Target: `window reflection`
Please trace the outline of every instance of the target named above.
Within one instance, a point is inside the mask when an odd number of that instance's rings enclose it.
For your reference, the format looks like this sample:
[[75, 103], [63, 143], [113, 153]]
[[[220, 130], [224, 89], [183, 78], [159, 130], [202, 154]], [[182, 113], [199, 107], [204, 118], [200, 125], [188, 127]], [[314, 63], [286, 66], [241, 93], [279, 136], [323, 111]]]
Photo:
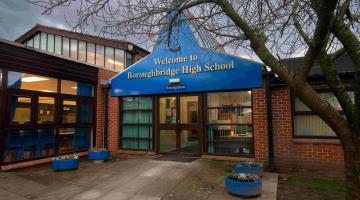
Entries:
[[77, 94], [77, 90], [78, 86], [77, 82], [64, 80], [61, 80], [61, 93], [66, 94], [70, 94], [75, 95]]
[[62, 40], [63, 45], [62, 50], [62, 55], [67, 56], [69, 56], [70, 51], [70, 47], [69, 44], [70, 46], [69, 38], [65, 37], [63, 37], [63, 42]]
[[54, 53], [54, 35], [52, 34], [48, 34], [47, 50], [48, 51], [52, 53]]
[[114, 56], [114, 48], [110, 47], [106, 47], [105, 50], [106, 57], [105, 60], [105, 67], [109, 68], [110, 69], [114, 69], [114, 63], [115, 65]]
[[39, 97], [38, 104], [38, 123], [41, 124], [46, 124], [53, 123], [55, 119], [55, 98], [53, 97]]
[[133, 63], [133, 58], [132, 54], [127, 52], [126, 55], [126, 67], [128, 67], [132, 65]]
[[160, 109], [160, 113], [159, 111], [160, 117], [160, 123], [176, 123], [176, 97], [163, 97], [159, 99]]
[[57, 92], [57, 83], [58, 83], [57, 79], [53, 78], [36, 75], [32, 74], [18, 72], [10, 71], [8, 73], [8, 87], [14, 89], [18, 89], [31, 90], [45, 92]]
[[115, 49], [115, 70], [119, 71], [119, 72], [124, 70], [124, 64], [125, 58], [124, 51], [120, 49]]
[[12, 125], [16, 125], [29, 124], [31, 123], [31, 98], [29, 97], [11, 96], [10, 105], [10, 120]]
[[55, 38], [55, 53], [61, 55], [62, 53], [62, 47], [61, 49], [62, 41], [61, 36], [56, 35]]
[[93, 43], [87, 43], [87, 62], [91, 64], [95, 64], [95, 44]]
[[89, 140], [91, 135], [91, 129], [89, 128], [62, 128], [60, 129], [59, 130], [59, 153], [63, 154], [75, 151], [85, 150], [89, 148], [89, 144], [90, 144]]
[[82, 41], [79, 41], [79, 49], [78, 56], [78, 60], [84, 62], [86, 61], [86, 42]]
[[213, 93], [209, 93], [207, 98], [209, 107], [232, 107], [247, 106], [251, 106], [251, 91], [240, 91], [236, 92], [229, 92]]
[[102, 45], [96, 44], [96, 65], [103, 66], [104, 66], [104, 45]]
[[41, 34], [41, 40], [40, 45], [41, 45], [40, 49], [42, 50], [46, 50], [47, 44], [47, 34], [43, 32]]
[[77, 44], [78, 40], [74, 39], [71, 39], [70, 42], [71, 42], [70, 45], [71, 49], [70, 56], [72, 58], [77, 59], [78, 48]]
[[65, 123], [76, 123], [77, 103], [75, 100], [63, 100], [63, 111], [62, 122]]
[[81, 100], [80, 107], [80, 123], [87, 123], [91, 122], [91, 116], [92, 118], [91, 111], [91, 105], [89, 101], [90, 100]]

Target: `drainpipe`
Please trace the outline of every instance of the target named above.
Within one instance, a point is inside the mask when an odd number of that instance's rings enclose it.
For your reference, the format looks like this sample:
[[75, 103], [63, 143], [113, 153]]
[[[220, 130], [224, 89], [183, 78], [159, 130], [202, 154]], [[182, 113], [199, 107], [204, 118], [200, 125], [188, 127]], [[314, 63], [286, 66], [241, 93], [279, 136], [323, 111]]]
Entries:
[[275, 170], [274, 161], [274, 155], [273, 136], [273, 124], [272, 107], [271, 88], [270, 78], [271, 74], [270, 72], [266, 71], [266, 90], [267, 108], [267, 112], [268, 130], [268, 147], [269, 153], [268, 151], [269, 167], [270, 171], [274, 171]]
[[109, 108], [108, 104], [109, 104], [108, 100], [110, 85], [111, 87], [109, 80], [101, 80], [101, 86], [103, 91], [104, 113], [104, 125], [103, 134], [104, 132], [103, 141], [103, 148], [108, 149], [108, 121], [109, 123], [108, 114], [108, 108]]

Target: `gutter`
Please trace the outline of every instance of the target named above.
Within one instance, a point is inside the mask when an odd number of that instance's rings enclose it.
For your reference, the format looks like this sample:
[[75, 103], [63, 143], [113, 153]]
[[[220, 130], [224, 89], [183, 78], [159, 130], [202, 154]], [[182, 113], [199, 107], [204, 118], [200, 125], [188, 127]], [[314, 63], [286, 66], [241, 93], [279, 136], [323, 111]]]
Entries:
[[111, 87], [109, 80], [101, 80], [101, 87], [103, 91], [104, 101], [104, 124], [103, 135], [104, 133], [103, 142], [103, 148], [108, 149], [108, 134], [109, 120], [108, 116], [109, 100], [109, 91]]
[[275, 171], [274, 158], [274, 151], [273, 132], [273, 124], [272, 105], [272, 101], [271, 88], [272, 86], [270, 82], [271, 82], [271, 73], [267, 73], [266, 76], [266, 86], [267, 112], [268, 132], [268, 155], [269, 165], [269, 169], [271, 172]]

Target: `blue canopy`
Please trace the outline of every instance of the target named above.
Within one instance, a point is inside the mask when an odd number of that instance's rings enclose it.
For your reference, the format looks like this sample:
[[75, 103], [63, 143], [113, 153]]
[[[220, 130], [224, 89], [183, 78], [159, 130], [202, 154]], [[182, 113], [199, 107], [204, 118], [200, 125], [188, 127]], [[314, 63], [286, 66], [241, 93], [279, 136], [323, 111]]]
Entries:
[[159, 37], [158, 43], [154, 48], [152, 53], [120, 73], [111, 80], [111, 92], [112, 96], [127, 96], [193, 92], [246, 89], [262, 87], [262, 64], [237, 57], [225, 54], [218, 51], [202, 47], [197, 39], [194, 29], [186, 19], [185, 15], [182, 13], [177, 16], [179, 22], [172, 27], [170, 35], [168, 29], [165, 27]]

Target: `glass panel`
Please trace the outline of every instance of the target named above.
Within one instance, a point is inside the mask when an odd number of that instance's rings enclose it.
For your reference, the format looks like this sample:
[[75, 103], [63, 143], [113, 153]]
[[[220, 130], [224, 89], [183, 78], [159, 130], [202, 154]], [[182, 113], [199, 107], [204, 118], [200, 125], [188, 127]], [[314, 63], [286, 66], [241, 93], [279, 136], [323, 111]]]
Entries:
[[208, 122], [210, 123], [225, 124], [251, 124], [252, 122], [252, 109], [250, 108], [223, 108], [219, 109], [209, 109], [208, 112]]
[[40, 45], [41, 45], [40, 49], [42, 50], [46, 50], [47, 44], [47, 33], [42, 32], [41, 35], [41, 40]]
[[90, 102], [88, 101], [90, 100], [81, 100], [80, 105], [80, 123], [88, 123], [92, 121], [91, 119], [92, 115], [91, 111], [92, 111]]
[[40, 34], [38, 34], [34, 36], [34, 48], [39, 49], [40, 47]]
[[209, 125], [208, 130], [208, 141], [235, 141], [248, 142], [252, 142], [253, 133], [251, 125]]
[[15, 96], [11, 96], [10, 105], [10, 121], [12, 125], [29, 124], [31, 124], [31, 98], [29, 97], [23, 97]]
[[95, 44], [93, 43], [87, 43], [87, 62], [91, 64], [95, 64]]
[[69, 94], [76, 95], [77, 93], [78, 83], [73, 81], [61, 80], [61, 93], [65, 94]]
[[198, 96], [187, 96], [183, 97], [180, 97], [180, 122], [183, 123], [197, 123], [199, 122], [198, 115]]
[[114, 56], [114, 48], [110, 47], [105, 47], [105, 56], [106, 54], [105, 63], [105, 67], [109, 68], [110, 69], [114, 69], [114, 63], [115, 65]]
[[208, 103], [208, 107], [236, 107], [247, 106], [251, 106], [251, 91], [239, 91], [237, 92], [230, 92], [212, 93], [208, 93], [207, 98]]
[[163, 97], [159, 99], [160, 113], [159, 111], [160, 119], [160, 123], [176, 123], [176, 97]]
[[38, 123], [41, 124], [46, 124], [53, 123], [55, 119], [55, 98], [53, 97], [39, 97], [38, 102]]
[[71, 152], [75, 151], [79, 151], [88, 149], [90, 144], [90, 138], [92, 130], [89, 128], [63, 128], [59, 129], [59, 153], [62, 154]]
[[180, 150], [181, 152], [190, 153], [198, 153], [199, 151], [199, 139], [197, 130], [182, 130], [181, 133], [181, 141]]
[[14, 89], [18, 89], [31, 90], [45, 92], [57, 92], [57, 86], [58, 80], [54, 78], [47, 77], [36, 75], [18, 72], [10, 71], [8, 73], [8, 87]]
[[119, 72], [124, 70], [124, 63], [125, 59], [124, 50], [120, 49], [115, 49], [115, 70], [119, 71]]
[[77, 47], [78, 43], [77, 45], [78, 40], [74, 39], [72, 39], [70, 40], [71, 44], [70, 44], [71, 46], [70, 57], [76, 59], [77, 59], [78, 45]]
[[62, 43], [61, 36], [56, 35], [55, 38], [55, 53], [61, 55], [62, 51], [61, 52], [62, 47], [62, 45], [61, 47]]
[[94, 88], [92, 84], [82, 83], [83, 82], [78, 82], [77, 85], [77, 95], [82, 96], [94, 96]]
[[55, 43], [54, 39], [54, 35], [52, 34], [48, 34], [48, 37], [47, 50], [48, 51], [52, 53], [54, 53], [54, 41]]
[[56, 129], [39, 129], [38, 132], [40, 144], [41, 150], [41, 156], [48, 156], [55, 155], [55, 143]]
[[74, 100], [63, 100], [63, 110], [62, 123], [76, 123], [76, 112], [77, 102]]
[[79, 51], [78, 60], [84, 62], [86, 62], [86, 42], [82, 41], [79, 41]]
[[215, 143], [217, 142], [210, 142], [208, 145], [208, 151], [209, 153], [218, 154], [232, 155], [236, 154], [243, 155], [253, 155], [253, 150], [252, 148], [253, 144], [244, 142], [243, 143], [225, 142]]
[[125, 110], [134, 109], [138, 109], [138, 101], [136, 97], [126, 97], [122, 98], [122, 109]]
[[102, 45], [96, 44], [96, 64], [100, 66], [104, 66], [104, 45]]
[[297, 136], [321, 136], [332, 137], [336, 137], [335, 133], [321, 118], [316, 115], [296, 115], [294, 118], [294, 135]]
[[29, 47], [33, 47], [33, 39], [31, 39], [27, 41], [26, 45]]
[[61, 38], [63, 39], [62, 55], [67, 56], [69, 56], [70, 51], [70, 47], [69, 38], [65, 37]]
[[126, 55], [126, 65], [127, 67], [126, 68], [132, 65], [133, 63], [133, 58], [132, 54], [127, 52]]
[[150, 97], [138, 97], [139, 105], [139, 109], [152, 109], [152, 98]]
[[175, 152], [176, 150], [176, 131], [174, 130], [160, 130], [160, 152]]

